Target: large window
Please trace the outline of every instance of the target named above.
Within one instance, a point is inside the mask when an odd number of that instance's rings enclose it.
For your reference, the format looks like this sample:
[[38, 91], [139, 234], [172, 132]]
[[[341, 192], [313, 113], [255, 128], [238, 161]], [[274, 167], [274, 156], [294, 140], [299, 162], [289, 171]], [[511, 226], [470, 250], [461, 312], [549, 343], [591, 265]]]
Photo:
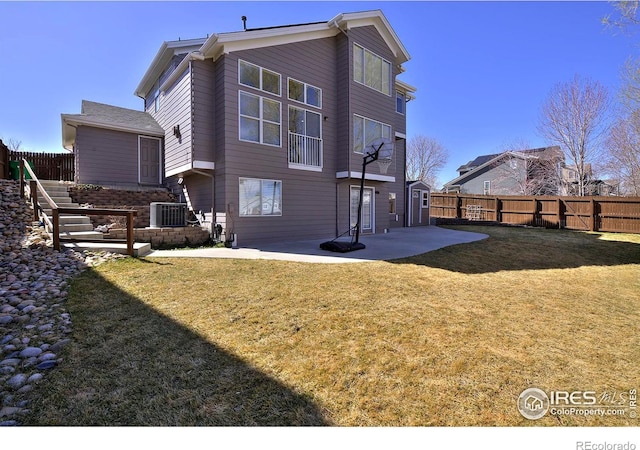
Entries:
[[372, 52], [354, 43], [353, 53], [354, 51], [354, 80], [369, 87], [387, 95], [391, 95], [391, 63]]
[[322, 92], [320, 88], [290, 78], [288, 82], [288, 98], [311, 106], [321, 108], [322, 104]]
[[239, 136], [240, 140], [281, 147], [281, 106], [280, 102], [245, 92], [239, 91]]
[[353, 129], [354, 131], [354, 152], [359, 153], [363, 153], [364, 148], [378, 138], [385, 138], [391, 140], [391, 126], [377, 121], [356, 115], [354, 115]]
[[273, 72], [269, 70], [245, 61], [239, 60], [239, 83], [242, 85], [251, 87], [279, 96], [281, 92], [280, 90], [281, 78], [280, 74]]
[[278, 180], [257, 179], [249, 178], [239, 178], [239, 216], [282, 216], [282, 181]]
[[321, 115], [317, 112], [289, 106], [289, 142], [288, 161], [290, 165], [295, 165], [313, 167], [319, 168], [322, 167], [322, 154]]

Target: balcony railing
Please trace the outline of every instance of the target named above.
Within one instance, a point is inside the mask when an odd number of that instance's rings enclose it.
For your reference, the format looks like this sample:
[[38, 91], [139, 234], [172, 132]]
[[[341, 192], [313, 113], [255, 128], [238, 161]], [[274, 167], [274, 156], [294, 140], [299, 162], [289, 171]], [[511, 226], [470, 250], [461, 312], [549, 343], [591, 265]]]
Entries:
[[290, 165], [301, 166], [309, 168], [322, 168], [322, 139], [311, 137], [289, 132], [288, 161]]

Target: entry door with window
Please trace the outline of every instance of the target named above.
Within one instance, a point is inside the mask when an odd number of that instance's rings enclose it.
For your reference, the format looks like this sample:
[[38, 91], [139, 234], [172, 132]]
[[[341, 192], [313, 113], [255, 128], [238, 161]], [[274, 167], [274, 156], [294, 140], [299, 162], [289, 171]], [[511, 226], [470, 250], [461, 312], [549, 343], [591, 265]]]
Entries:
[[[363, 191], [363, 195], [362, 212], [360, 224], [360, 231], [363, 232], [372, 231], [374, 227], [374, 189], [366, 186]], [[357, 222], [357, 215], [359, 199], [360, 189], [359, 187], [351, 187], [350, 196], [350, 223], [352, 230]]]
[[161, 140], [157, 138], [144, 137], [140, 136], [139, 139], [139, 184], [152, 184], [156, 185], [161, 183], [161, 169], [160, 165], [161, 159]]

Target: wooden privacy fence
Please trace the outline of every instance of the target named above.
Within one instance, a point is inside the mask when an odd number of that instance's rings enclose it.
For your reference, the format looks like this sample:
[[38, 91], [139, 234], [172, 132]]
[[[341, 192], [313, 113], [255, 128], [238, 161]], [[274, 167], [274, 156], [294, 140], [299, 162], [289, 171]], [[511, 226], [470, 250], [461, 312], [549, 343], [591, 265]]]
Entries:
[[7, 146], [0, 140], [0, 179], [9, 179], [9, 150]]
[[489, 196], [457, 194], [431, 193], [431, 202], [430, 211], [431, 217], [442, 218], [494, 221], [506, 224], [514, 224], [536, 226], [551, 228], [565, 228], [574, 230], [640, 233], [640, 197], [581, 197]]
[[9, 160], [18, 162], [22, 159], [26, 159], [30, 164], [36, 175], [39, 179], [46, 180], [69, 181], [74, 181], [75, 173], [75, 167], [74, 154], [70, 153], [44, 153], [16, 151], [9, 151]]

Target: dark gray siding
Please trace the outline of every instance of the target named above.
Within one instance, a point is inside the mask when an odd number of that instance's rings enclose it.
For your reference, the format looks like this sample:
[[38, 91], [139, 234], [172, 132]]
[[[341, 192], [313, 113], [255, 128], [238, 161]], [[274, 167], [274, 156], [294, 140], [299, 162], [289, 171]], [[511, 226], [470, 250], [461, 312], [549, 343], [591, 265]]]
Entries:
[[[327, 38], [254, 50], [242, 51], [224, 56], [224, 145], [219, 145], [219, 134], [216, 140], [216, 173], [219, 166], [224, 168], [224, 179], [225, 205], [216, 205], [217, 212], [223, 212], [230, 203], [233, 207], [233, 227], [241, 245], [267, 240], [300, 239], [315, 237], [331, 237], [335, 234], [336, 206], [335, 182], [338, 122], [337, 118], [336, 57], [335, 39]], [[289, 168], [287, 159], [288, 109], [289, 104], [319, 112], [326, 120], [322, 120], [323, 154], [323, 172], [316, 172]], [[281, 146], [277, 147], [241, 142], [238, 137], [238, 94], [240, 90], [252, 93], [281, 102]], [[238, 217], [239, 177], [282, 180], [282, 217]], [[281, 97], [238, 85], [238, 62], [239, 58], [281, 74]], [[322, 88], [322, 110], [305, 106], [287, 99], [287, 81], [289, 77]], [[221, 147], [225, 149], [222, 162], [219, 154]], [[222, 104], [218, 97], [217, 105]], [[217, 75], [216, 82], [221, 82]]]
[[395, 160], [400, 167], [396, 167], [396, 181], [392, 183], [387, 183], [388, 192], [392, 192], [396, 194], [396, 209], [398, 217], [396, 222], [396, 218], [392, 216], [389, 217], [390, 220], [389, 227], [403, 227], [406, 223], [406, 183], [404, 163], [406, 159], [406, 139], [395, 139]]
[[214, 130], [215, 116], [214, 112], [215, 104], [215, 66], [211, 59], [204, 61], [192, 61], [192, 134], [193, 156], [194, 160], [213, 162], [215, 161], [215, 147], [214, 143], [215, 135]]
[[[395, 129], [398, 125], [398, 115], [395, 108], [395, 91], [392, 87], [390, 96], [370, 88], [353, 80], [352, 75], [349, 80], [351, 109], [352, 114], [359, 115], [392, 126], [392, 136], [396, 131], [405, 132], [404, 127], [400, 130]], [[373, 52], [392, 63], [392, 86], [398, 71], [397, 66], [393, 64], [394, 58], [393, 54], [377, 31], [374, 26], [349, 29], [349, 37], [351, 42], [349, 46], [350, 60], [352, 60], [353, 44], [357, 44]], [[362, 164], [362, 156], [351, 151], [352, 170]], [[397, 163], [398, 159], [394, 157], [393, 165], [389, 168], [389, 176], [400, 169]], [[369, 173], [380, 173], [376, 164], [372, 164], [368, 168]], [[351, 128], [353, 119], [351, 116], [350, 123]]]
[[[155, 113], [153, 103], [146, 109], [165, 131], [164, 154], [165, 172], [191, 163], [192, 122], [191, 111], [191, 73], [188, 69], [181, 76], [161, 97], [159, 110]], [[173, 133], [173, 128], [176, 124], [180, 126], [181, 137], [178, 139]]]
[[77, 129], [75, 149], [78, 161], [76, 181], [83, 184], [124, 185], [138, 184], [138, 134], [129, 133], [85, 126], [79, 126]]
[[189, 202], [189, 204], [193, 211], [197, 212], [201, 210], [206, 213], [211, 212], [212, 206], [212, 178], [198, 174], [191, 174], [184, 177], [184, 181], [182, 187], [184, 191], [187, 191], [182, 195], [189, 198], [184, 200]]

